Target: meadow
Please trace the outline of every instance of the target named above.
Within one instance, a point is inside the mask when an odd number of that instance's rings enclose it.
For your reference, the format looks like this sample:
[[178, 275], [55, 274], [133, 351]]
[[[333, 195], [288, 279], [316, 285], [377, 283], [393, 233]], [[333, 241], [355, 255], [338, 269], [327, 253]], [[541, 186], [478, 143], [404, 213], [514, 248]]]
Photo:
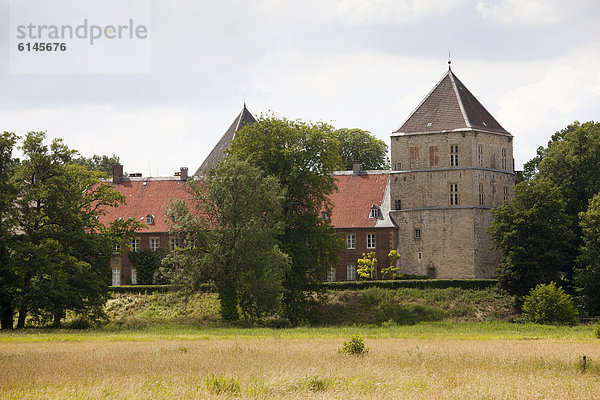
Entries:
[[[0, 398], [5, 399], [113, 399], [257, 398], [360, 399], [411, 398], [452, 399], [538, 399], [597, 398], [600, 387], [600, 347], [591, 326], [564, 327], [498, 322], [463, 323], [436, 322], [411, 325], [361, 326], [279, 329], [257, 328], [211, 328], [175, 325], [147, 326], [143, 329], [74, 331], [32, 330], [0, 334]], [[363, 336], [369, 351], [365, 356], [347, 356], [337, 353], [344, 341], [355, 335]], [[582, 364], [582, 355], [586, 355], [585, 371]]]

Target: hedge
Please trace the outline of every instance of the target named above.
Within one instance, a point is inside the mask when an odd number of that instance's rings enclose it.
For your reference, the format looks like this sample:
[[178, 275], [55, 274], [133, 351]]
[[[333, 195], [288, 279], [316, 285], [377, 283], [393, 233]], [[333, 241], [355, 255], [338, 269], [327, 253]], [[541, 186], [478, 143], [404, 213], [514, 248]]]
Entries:
[[390, 289], [408, 288], [425, 289], [438, 288], [436, 289], [451, 288], [456, 288], [482, 290], [497, 285], [497, 280], [493, 279], [427, 279], [429, 280], [420, 279], [418, 280], [388, 280], [366, 281], [344, 281], [326, 282], [316, 283], [317, 287], [328, 290], [360, 290], [375, 287]]
[[[125, 285], [123, 286], [111, 286], [109, 291], [113, 293], [145, 294], [150, 293], [163, 293], [173, 291], [177, 291], [181, 288], [177, 285]], [[213, 284], [209, 283], [204, 283], [200, 285], [199, 290], [200, 292], [204, 292], [213, 293], [217, 291]]]

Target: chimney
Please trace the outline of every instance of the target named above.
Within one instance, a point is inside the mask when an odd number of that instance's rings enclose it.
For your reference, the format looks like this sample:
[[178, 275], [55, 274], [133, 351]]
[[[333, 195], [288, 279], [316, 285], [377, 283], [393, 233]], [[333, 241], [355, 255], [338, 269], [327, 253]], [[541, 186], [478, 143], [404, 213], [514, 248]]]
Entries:
[[123, 176], [123, 165], [119, 164], [115, 165], [113, 165], [113, 175], [112, 182], [116, 184], [118, 184], [120, 183]]
[[360, 173], [361, 169], [361, 162], [357, 160], [354, 160], [353, 163], [353, 168], [352, 170], [355, 175]]
[[180, 180], [185, 181], [188, 179], [188, 167], [180, 167]]

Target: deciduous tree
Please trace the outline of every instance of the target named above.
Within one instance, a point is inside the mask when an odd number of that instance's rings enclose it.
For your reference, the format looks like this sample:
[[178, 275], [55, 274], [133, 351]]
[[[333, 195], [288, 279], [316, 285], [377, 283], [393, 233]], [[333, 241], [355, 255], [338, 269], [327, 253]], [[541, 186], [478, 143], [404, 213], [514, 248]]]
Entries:
[[343, 128], [335, 131], [335, 135], [339, 142], [339, 150], [345, 170], [351, 170], [353, 167], [353, 161], [360, 161], [362, 170], [381, 170], [390, 168], [390, 162], [388, 156], [388, 146], [383, 140], [379, 139], [372, 135], [367, 131], [359, 129], [349, 129]]
[[328, 219], [321, 217], [321, 210], [331, 211], [331, 205], [327, 197], [335, 190], [335, 182], [332, 174], [340, 165], [338, 141], [332, 127], [323, 123], [308, 123], [277, 118], [273, 116], [261, 116], [255, 123], [244, 126], [232, 142], [229, 150], [230, 154], [256, 165], [268, 174], [277, 177], [286, 192], [283, 205], [284, 231], [279, 237], [280, 249], [291, 257], [292, 267], [287, 273], [284, 283], [284, 297], [285, 315], [293, 323], [298, 323], [306, 318], [306, 313], [312, 297], [308, 291], [312, 289], [314, 282], [323, 278], [327, 267], [337, 266], [338, 252], [342, 245]]

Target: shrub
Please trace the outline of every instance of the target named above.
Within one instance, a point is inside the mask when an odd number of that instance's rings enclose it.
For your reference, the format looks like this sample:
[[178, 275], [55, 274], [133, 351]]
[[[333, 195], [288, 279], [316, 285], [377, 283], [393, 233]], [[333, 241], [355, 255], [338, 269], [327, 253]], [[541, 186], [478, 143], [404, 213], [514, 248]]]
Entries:
[[544, 324], [571, 324], [576, 323], [578, 313], [573, 303], [572, 297], [564, 292], [561, 287], [557, 287], [555, 283], [552, 282], [548, 284], [539, 284], [525, 297], [522, 309], [523, 313], [523, 317], [525, 321]]
[[349, 355], [356, 355], [361, 356], [366, 355], [369, 351], [369, 349], [365, 347], [364, 341], [362, 337], [357, 336], [353, 336], [349, 341], [346, 341], [338, 351], [340, 354]]
[[497, 280], [493, 279], [423, 279], [405, 280], [400, 279], [396, 280], [348, 281], [320, 282], [316, 284], [316, 288], [321, 288], [325, 290], [360, 290], [375, 287], [386, 289], [413, 288], [418, 289], [432, 289], [457, 288], [479, 290], [483, 290], [497, 285]]
[[594, 333], [596, 337], [600, 339], [600, 324], [596, 324], [594, 328]]

